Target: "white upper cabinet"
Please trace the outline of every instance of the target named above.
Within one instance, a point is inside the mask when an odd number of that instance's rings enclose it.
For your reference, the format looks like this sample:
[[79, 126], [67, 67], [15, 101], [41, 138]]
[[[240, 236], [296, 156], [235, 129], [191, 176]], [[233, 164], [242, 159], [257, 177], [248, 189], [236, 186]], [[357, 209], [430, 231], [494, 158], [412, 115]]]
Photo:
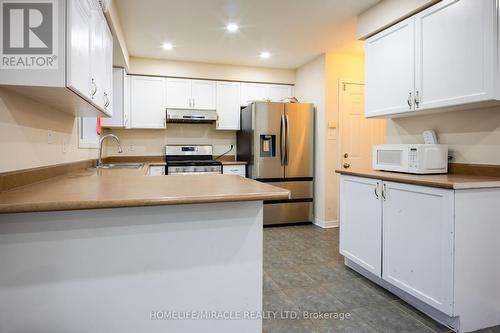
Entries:
[[68, 71], [67, 84], [70, 89], [83, 96], [91, 97], [91, 69], [90, 48], [90, 40], [92, 19], [91, 16], [91, 5], [88, 0], [77, 0], [68, 2], [68, 20], [69, 24], [68, 39]]
[[111, 118], [102, 118], [102, 126], [105, 127], [130, 128], [130, 80], [124, 68], [113, 68], [113, 114]]
[[291, 86], [285, 85], [268, 85], [268, 97], [270, 101], [275, 102], [280, 102], [288, 98], [292, 97], [292, 91]]
[[192, 108], [200, 110], [214, 110], [216, 107], [216, 81], [198, 80], [192, 80]]
[[217, 113], [217, 117], [216, 128], [220, 130], [240, 130], [240, 82], [217, 82], [217, 105], [216, 109]]
[[166, 78], [166, 96], [167, 108], [178, 109], [187, 109], [191, 108], [192, 101], [191, 100], [191, 80], [184, 79]]
[[176, 109], [186, 109], [209, 110], [215, 110], [216, 106], [216, 82], [207, 80], [196, 80], [182, 79], [166, 78], [166, 94], [167, 108]]
[[365, 48], [365, 89], [366, 107], [365, 112], [367, 117], [374, 116], [395, 114], [413, 110], [414, 78], [414, 18], [410, 18], [372, 37], [366, 41]]
[[497, 68], [496, 33], [495, 12], [497, 12], [494, 0], [448, 0], [440, 3], [416, 15], [416, 88], [417, 108], [426, 109], [444, 107], [454, 105], [465, 104], [495, 99], [494, 92], [495, 69]]
[[251, 103], [255, 101], [263, 101], [280, 102], [288, 98], [292, 97], [292, 86], [288, 85], [280, 84], [272, 84], [250, 83], [241, 83], [241, 106], [246, 106]]
[[356, 177], [342, 176], [340, 186], [340, 245], [340, 253], [344, 256], [353, 261], [375, 275], [381, 277], [382, 259], [382, 204], [381, 187], [382, 181], [371, 179]]
[[450, 316], [453, 316], [453, 293], [454, 233], [454, 191], [435, 188], [388, 182], [384, 182], [383, 227], [383, 279], [428, 304]]
[[254, 101], [263, 101], [268, 99], [268, 89], [266, 84], [252, 83], [241, 83], [241, 106], [246, 106]]
[[131, 128], [165, 128], [166, 124], [165, 91], [165, 81], [163, 78], [142, 76], [130, 76], [131, 112]]
[[419, 114], [411, 111], [458, 109], [486, 106], [499, 103], [500, 95], [499, 91], [500, 83], [498, 30], [499, 26], [497, 0], [443, 0], [406, 20], [375, 35], [366, 41], [366, 116], [392, 116], [405, 113]]
[[[53, 2], [57, 9], [57, 16], [53, 20], [57, 29], [54, 33], [55, 38], [51, 45], [51, 54], [40, 56], [38, 60], [44, 60], [45, 67], [10, 67], [3, 66], [0, 70], [0, 85], [8, 87], [43, 103], [65, 112], [86, 117], [94, 117], [100, 114], [106, 116], [112, 116], [112, 75], [113, 43], [112, 36], [101, 8], [96, 0], [62, 0]], [[29, 43], [29, 38], [24, 40]]]

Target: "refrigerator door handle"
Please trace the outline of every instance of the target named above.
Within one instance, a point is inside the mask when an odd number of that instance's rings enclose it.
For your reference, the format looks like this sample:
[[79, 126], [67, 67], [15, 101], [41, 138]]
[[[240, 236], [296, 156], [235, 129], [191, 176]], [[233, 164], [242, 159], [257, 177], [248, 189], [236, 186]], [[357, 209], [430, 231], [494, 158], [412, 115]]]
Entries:
[[285, 115], [285, 131], [286, 135], [285, 140], [285, 161], [284, 165], [288, 165], [289, 159], [289, 146], [290, 142], [289, 123], [289, 119], [288, 115]]
[[286, 141], [285, 132], [285, 126], [286, 128], [285, 119], [285, 115], [281, 115], [280, 132], [280, 153], [281, 165], [285, 165], [286, 145], [285, 139]]

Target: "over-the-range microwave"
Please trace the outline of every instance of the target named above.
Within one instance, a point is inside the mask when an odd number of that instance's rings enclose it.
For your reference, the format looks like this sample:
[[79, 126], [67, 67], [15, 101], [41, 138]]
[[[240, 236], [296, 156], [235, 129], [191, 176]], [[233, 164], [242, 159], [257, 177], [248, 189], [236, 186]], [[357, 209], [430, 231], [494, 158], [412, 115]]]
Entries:
[[383, 144], [383, 145], [373, 145], [372, 165], [373, 169], [378, 170], [400, 172], [416, 174], [434, 174], [447, 173], [448, 169], [448, 146], [439, 144]]

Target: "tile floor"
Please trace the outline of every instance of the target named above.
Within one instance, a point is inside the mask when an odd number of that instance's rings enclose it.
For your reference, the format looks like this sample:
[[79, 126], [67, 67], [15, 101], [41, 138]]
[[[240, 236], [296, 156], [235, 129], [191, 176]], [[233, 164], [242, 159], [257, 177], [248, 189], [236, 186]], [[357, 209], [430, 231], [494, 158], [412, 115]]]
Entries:
[[[322, 229], [312, 225], [264, 228], [264, 311], [277, 314], [280, 319], [269, 319], [263, 320], [264, 333], [293, 332], [303, 333], [350, 332], [356, 333], [371, 332], [416, 332], [420, 333], [441, 332], [450, 332], [450, 330], [427, 317], [388, 292], [343, 265], [343, 258], [338, 252], [338, 229]], [[299, 319], [281, 319], [296, 313], [302, 314], [304, 311], [333, 313], [350, 315], [350, 320], [304, 318], [301, 314]], [[480, 331], [484, 333], [500, 333], [500, 326]]]

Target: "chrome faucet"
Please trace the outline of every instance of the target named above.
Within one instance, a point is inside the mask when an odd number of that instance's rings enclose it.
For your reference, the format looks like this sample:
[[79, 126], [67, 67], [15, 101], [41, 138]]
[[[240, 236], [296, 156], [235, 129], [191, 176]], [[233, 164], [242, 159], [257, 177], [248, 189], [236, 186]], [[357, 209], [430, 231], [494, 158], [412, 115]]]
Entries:
[[102, 166], [102, 151], [103, 141], [107, 138], [113, 138], [117, 141], [118, 145], [118, 153], [122, 153], [123, 152], [122, 147], [121, 147], [119, 138], [115, 135], [113, 134], [109, 134], [100, 138], [99, 145], [99, 156], [97, 164], [97, 168], [101, 168]]

